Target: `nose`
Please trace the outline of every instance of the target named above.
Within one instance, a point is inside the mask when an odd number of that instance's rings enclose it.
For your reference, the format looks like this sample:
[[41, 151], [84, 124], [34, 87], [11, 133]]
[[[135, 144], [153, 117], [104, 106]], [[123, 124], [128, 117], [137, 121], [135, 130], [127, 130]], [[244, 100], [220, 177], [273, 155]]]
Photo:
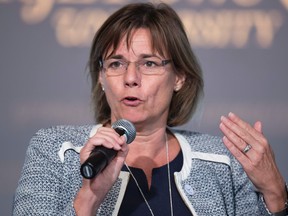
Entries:
[[140, 87], [141, 85], [141, 73], [139, 73], [137, 66], [134, 62], [128, 63], [126, 73], [124, 74], [124, 78], [125, 86], [128, 87]]

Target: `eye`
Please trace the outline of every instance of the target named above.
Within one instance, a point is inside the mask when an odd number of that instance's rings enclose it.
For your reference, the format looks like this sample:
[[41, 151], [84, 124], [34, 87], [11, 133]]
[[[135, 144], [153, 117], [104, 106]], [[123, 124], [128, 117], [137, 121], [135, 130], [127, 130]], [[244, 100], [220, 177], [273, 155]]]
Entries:
[[160, 63], [154, 60], [146, 60], [144, 61], [143, 62], [143, 66], [150, 68], [153, 67], [159, 67], [160, 65]]
[[147, 67], [151, 67], [155, 66], [155, 62], [151, 61], [146, 61], [145, 66]]
[[107, 64], [108, 62], [107, 67], [113, 69], [117, 69], [123, 67], [124, 63], [121, 61], [114, 60], [112, 61], [107, 62]]

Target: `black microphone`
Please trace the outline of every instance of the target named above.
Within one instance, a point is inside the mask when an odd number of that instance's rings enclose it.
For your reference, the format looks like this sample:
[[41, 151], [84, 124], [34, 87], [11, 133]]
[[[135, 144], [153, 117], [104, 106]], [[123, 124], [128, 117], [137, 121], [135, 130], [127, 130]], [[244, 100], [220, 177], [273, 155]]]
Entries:
[[[87, 179], [92, 179], [97, 176], [100, 172], [106, 168], [106, 167], [116, 155], [117, 151], [113, 149], [109, 149], [103, 146], [97, 146], [91, 153], [87, 160], [82, 164], [80, 169], [81, 173], [82, 176]], [[120, 119], [112, 124], [112, 128], [121, 136], [123, 135], [126, 139], [126, 143], [128, 144], [132, 142], [135, 138], [136, 136], [136, 130], [133, 124], [129, 121], [124, 119]]]

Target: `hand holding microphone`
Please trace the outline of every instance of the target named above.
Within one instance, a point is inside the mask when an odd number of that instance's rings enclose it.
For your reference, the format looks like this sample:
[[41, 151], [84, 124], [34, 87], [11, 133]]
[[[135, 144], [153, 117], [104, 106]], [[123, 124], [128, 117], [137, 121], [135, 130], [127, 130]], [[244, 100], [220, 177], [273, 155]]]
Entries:
[[[100, 172], [106, 168], [106, 167], [117, 154], [117, 150], [107, 148], [103, 146], [97, 146], [91, 153], [87, 160], [82, 164], [80, 169], [81, 173], [82, 176], [87, 179], [92, 179], [97, 176]], [[133, 124], [127, 120], [123, 119], [121, 119], [112, 124], [112, 128], [121, 136], [124, 136], [127, 144], [131, 143], [135, 138], [136, 134], [136, 130]]]

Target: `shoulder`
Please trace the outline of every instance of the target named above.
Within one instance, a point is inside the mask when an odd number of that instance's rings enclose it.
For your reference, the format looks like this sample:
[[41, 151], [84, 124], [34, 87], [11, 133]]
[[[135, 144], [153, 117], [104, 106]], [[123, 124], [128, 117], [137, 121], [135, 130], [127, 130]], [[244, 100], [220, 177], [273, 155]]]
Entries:
[[199, 152], [217, 154], [221, 154], [230, 155], [229, 151], [227, 149], [223, 143], [221, 137], [207, 134], [203, 133], [196, 132], [184, 130], [172, 129], [174, 130], [172, 130], [176, 137], [178, 136], [182, 137], [186, 140], [190, 147], [192, 152]]
[[90, 131], [92, 130], [93, 126], [93, 125], [74, 126], [72, 125], [58, 125], [60, 126], [55, 126], [47, 128], [43, 128], [37, 131], [33, 137], [31, 138], [30, 143], [28, 147], [28, 154], [31, 153], [36, 152], [44, 154], [48, 154], [52, 152], [58, 152], [64, 142], [70, 142], [74, 144], [76, 146], [83, 146], [89, 137]]
[[93, 125], [73, 126], [75, 125], [60, 125], [58, 126], [54, 126], [47, 128], [43, 128], [37, 131], [35, 135], [32, 137], [32, 141], [34, 139], [39, 139], [42, 141], [56, 141], [61, 142], [63, 140], [65, 141], [73, 139], [73, 140], [78, 139], [87, 138], [93, 127]]
[[68, 134], [72, 134], [77, 133], [78, 135], [81, 134], [89, 134], [92, 129], [95, 126], [93, 125], [56, 125], [58, 126], [53, 126], [46, 128], [42, 128], [37, 131], [36, 135], [42, 134], [51, 135], [55, 134], [64, 136]]

